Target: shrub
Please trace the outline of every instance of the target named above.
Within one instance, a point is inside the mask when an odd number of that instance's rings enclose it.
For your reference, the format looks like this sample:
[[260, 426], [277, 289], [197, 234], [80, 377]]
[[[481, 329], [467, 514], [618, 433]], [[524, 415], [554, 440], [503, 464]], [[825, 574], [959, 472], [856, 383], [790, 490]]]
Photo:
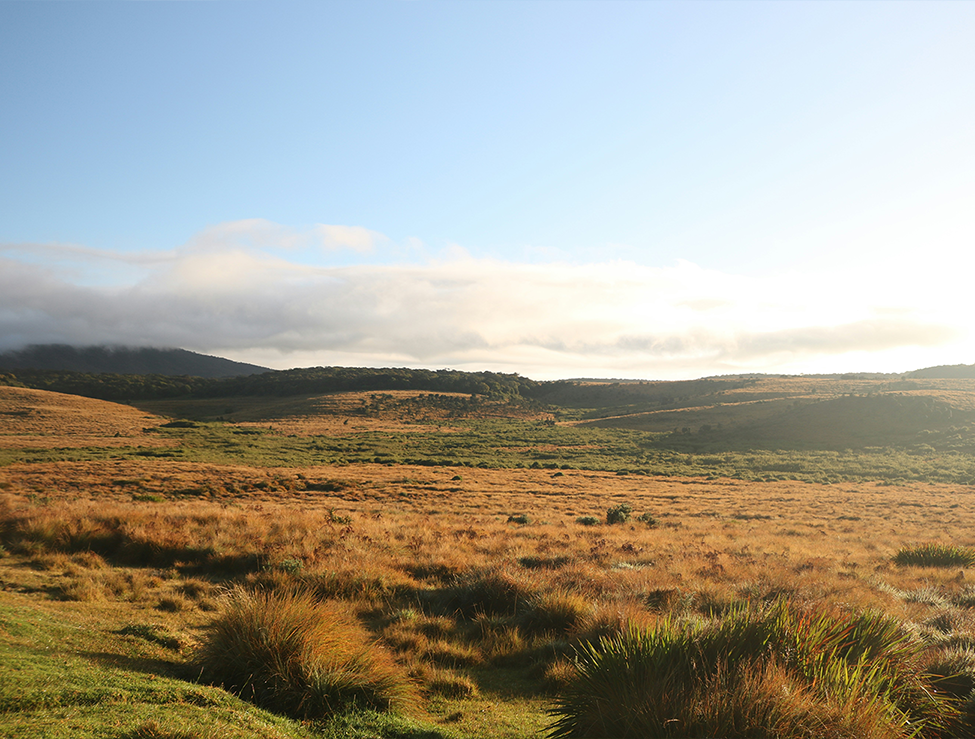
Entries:
[[309, 593], [301, 591], [251, 591], [236, 589], [229, 597], [223, 614], [213, 623], [196, 656], [201, 676], [266, 709], [304, 719], [320, 718], [351, 706], [380, 710], [408, 706], [413, 700], [412, 686], [386, 653], [369, 641], [364, 630], [336, 605], [318, 601]]
[[658, 521], [656, 519], [651, 513], [645, 512], [638, 517], [637, 520], [645, 524], [649, 527], [653, 527], [657, 525]]
[[967, 567], [975, 565], [975, 550], [959, 546], [933, 543], [910, 548], [901, 548], [892, 559], [896, 564], [904, 566], [935, 567], [940, 568]]
[[632, 506], [627, 503], [623, 503], [616, 506], [611, 507], [607, 510], [606, 521], [607, 524], [621, 524], [628, 521], [632, 512]]
[[597, 525], [601, 523], [600, 519], [594, 516], [581, 516], [576, 519], [576, 523], [585, 526], [593, 526]]

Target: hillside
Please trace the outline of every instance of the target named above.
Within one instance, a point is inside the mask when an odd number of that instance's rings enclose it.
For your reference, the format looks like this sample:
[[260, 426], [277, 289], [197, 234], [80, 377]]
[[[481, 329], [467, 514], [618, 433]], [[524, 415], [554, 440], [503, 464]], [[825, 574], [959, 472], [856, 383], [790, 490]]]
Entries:
[[129, 406], [73, 395], [26, 388], [0, 386], [0, 465], [8, 458], [16, 458], [20, 450], [99, 448], [139, 448], [172, 446], [170, 441], [151, 433], [152, 429], [164, 423], [166, 419]]
[[975, 379], [867, 379], [830, 376], [765, 378], [738, 381], [704, 380], [685, 383], [649, 383], [642, 385], [591, 385], [560, 389], [556, 397], [582, 411], [578, 425], [636, 430], [667, 435], [667, 443], [682, 449], [712, 450], [751, 449], [818, 449], [831, 450], [886, 446], [907, 447], [921, 443], [943, 448], [972, 447], [970, 426], [975, 423]]
[[564, 426], [625, 430], [647, 434], [645, 445], [682, 452], [770, 450], [838, 450], [883, 447], [914, 449], [920, 445], [966, 453], [975, 449], [975, 378], [940, 376], [965, 374], [958, 368], [931, 368], [901, 375], [859, 374], [808, 376], [751, 375], [654, 382], [585, 380], [540, 382], [514, 374], [399, 368], [315, 367], [223, 378], [14, 369], [0, 379], [2, 383], [127, 403], [170, 417], [209, 421], [275, 422], [302, 417], [304, 425], [333, 429], [355, 417], [378, 425], [493, 418], [534, 419]]
[[21, 370], [25, 369], [65, 371], [84, 373], [101, 373], [200, 377], [213, 378], [244, 376], [267, 372], [266, 368], [180, 349], [140, 348], [113, 346], [98, 346], [78, 347], [56, 344], [32, 345], [22, 349], [0, 353], [0, 370]]

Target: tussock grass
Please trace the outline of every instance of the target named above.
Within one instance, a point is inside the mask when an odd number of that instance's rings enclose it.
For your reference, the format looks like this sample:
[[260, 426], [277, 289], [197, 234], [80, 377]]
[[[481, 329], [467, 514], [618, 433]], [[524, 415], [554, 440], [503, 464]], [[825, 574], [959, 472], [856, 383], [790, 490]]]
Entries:
[[899, 549], [893, 559], [896, 564], [904, 566], [931, 567], [944, 568], [969, 567], [975, 564], [975, 549], [955, 545], [933, 543]]
[[211, 627], [196, 657], [203, 678], [221, 686], [262, 707], [299, 718], [321, 718], [353, 706], [365, 709], [384, 710], [409, 708], [415, 703], [415, 693], [410, 682], [387, 653], [369, 640], [366, 634], [342, 607], [316, 600], [310, 593], [298, 591], [274, 592], [236, 589], [228, 597], [224, 611]]
[[422, 685], [424, 690], [428, 695], [459, 699], [477, 697], [480, 693], [476, 682], [468, 675], [458, 671], [429, 665], [424, 663], [418, 663], [410, 669], [410, 675]]
[[500, 568], [491, 568], [484, 571], [473, 571], [460, 576], [455, 583], [442, 592], [439, 605], [444, 612], [457, 615], [463, 618], [472, 619], [480, 615], [514, 615], [527, 607], [535, 592], [535, 586], [531, 578], [522, 572]]
[[782, 602], [765, 609], [740, 608], [718, 621], [683, 621], [667, 619], [651, 630], [629, 628], [618, 636], [583, 645], [575, 663], [577, 674], [554, 704], [551, 737], [660, 737], [673, 735], [739, 737], [906, 737], [918, 732], [938, 737], [958, 716], [947, 696], [921, 675], [918, 662], [921, 649], [894, 621], [877, 615], [839, 616], [797, 610]]
[[975, 690], [975, 649], [962, 647], [950, 647], [937, 653], [930, 658], [925, 665], [925, 671], [932, 676], [938, 688], [959, 699], [965, 699], [972, 695]]
[[554, 591], [540, 593], [530, 601], [528, 609], [522, 616], [519, 622], [522, 629], [529, 633], [547, 633], [564, 636], [584, 629], [593, 615], [595, 610], [593, 603], [580, 594], [559, 589]]

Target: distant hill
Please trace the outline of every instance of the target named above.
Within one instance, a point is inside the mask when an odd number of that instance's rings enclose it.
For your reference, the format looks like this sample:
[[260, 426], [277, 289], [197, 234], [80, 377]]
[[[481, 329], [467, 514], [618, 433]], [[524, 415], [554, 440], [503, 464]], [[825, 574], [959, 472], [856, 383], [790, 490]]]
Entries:
[[904, 374], [905, 377], [925, 379], [975, 379], [975, 365], [945, 365], [921, 369]]
[[0, 353], [0, 369], [9, 371], [27, 369], [65, 371], [84, 373], [100, 373], [175, 376], [189, 376], [207, 378], [218, 378], [247, 376], [271, 371], [267, 368], [179, 349], [140, 348], [111, 346], [77, 347], [55, 344], [29, 346], [23, 349]]

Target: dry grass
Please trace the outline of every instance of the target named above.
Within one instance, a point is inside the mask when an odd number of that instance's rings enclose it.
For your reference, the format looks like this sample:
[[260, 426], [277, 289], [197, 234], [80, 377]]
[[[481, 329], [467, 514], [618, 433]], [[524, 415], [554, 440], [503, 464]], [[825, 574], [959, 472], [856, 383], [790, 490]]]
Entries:
[[[721, 617], [743, 602], [788, 601], [811, 609], [824, 604], [843, 612], [882, 611], [907, 624], [926, 648], [925, 660], [942, 675], [958, 665], [975, 672], [975, 573], [965, 565], [949, 569], [896, 565], [896, 552], [928, 545], [975, 547], [975, 489], [948, 485], [818, 484], [650, 477], [574, 471], [464, 469], [461, 481], [455, 468], [374, 465], [269, 469], [151, 459], [15, 464], [0, 470], [0, 579], [66, 609], [133, 608], [165, 621], [198, 625], [214, 619], [221, 591], [235, 583], [254, 591], [302, 588], [320, 600], [343, 600], [353, 620], [383, 644], [435, 705], [501, 700], [483, 684], [491, 670], [520, 670], [528, 677], [535, 700], [566, 688], [575, 677], [574, 649], [586, 641], [616, 635], [635, 624], [649, 629], [665, 618]], [[795, 705], [787, 708], [801, 727], [809, 696], [769, 665], [747, 675], [716, 673], [710, 691], [734, 684], [736, 696], [777, 696], [787, 687]], [[870, 732], [834, 706], [822, 714], [835, 724], [835, 735]], [[605, 525], [605, 511], [624, 504], [632, 505], [633, 517], [625, 524]], [[651, 513], [658, 523], [653, 529], [635, 519], [641, 513]], [[578, 525], [583, 516], [597, 516], [598, 526]], [[961, 692], [967, 678], [952, 677]], [[769, 710], [786, 710], [769, 698]], [[527, 525], [510, 519], [527, 514]]]
[[2, 422], [0, 426], [0, 448], [66, 448], [86, 446], [120, 447], [125, 446], [163, 446], [173, 443], [144, 433], [144, 429], [157, 426], [166, 420], [129, 406], [72, 395], [24, 388], [0, 386], [0, 406]]
[[[827, 486], [789, 482], [764, 483], [667, 479], [570, 472], [558, 477], [536, 470], [467, 470], [462, 484], [453, 480], [453, 469], [367, 467], [263, 470], [153, 461], [14, 465], [4, 469], [4, 542], [10, 552], [92, 552], [134, 564], [170, 566], [176, 563], [277, 570], [319, 579], [319, 587], [335, 596], [386, 595], [404, 587], [454, 588], [455, 609], [465, 614], [522, 608], [533, 593], [567, 590], [594, 601], [642, 600], [650, 610], [665, 611], [681, 605], [702, 608], [741, 598], [757, 599], [788, 594], [803, 600], [832, 600], [858, 607], [892, 608], [909, 617], [912, 605], [891, 594], [929, 587], [951, 599], [964, 594], [967, 571], [895, 566], [892, 559], [899, 550], [933, 542], [965, 547], [975, 544], [972, 490], [963, 487], [920, 485], [906, 487], [854, 484]], [[661, 525], [579, 526], [575, 519], [623, 502], [653, 513]], [[520, 594], [497, 606], [463, 589], [473, 579], [485, 587], [487, 572], [501, 573]], [[341, 479], [335, 492], [300, 490], [302, 482]], [[532, 510], [534, 524], [508, 524], [512, 511]], [[133, 488], [165, 502], [133, 500]], [[208, 494], [188, 496], [185, 490], [206, 490]]]

